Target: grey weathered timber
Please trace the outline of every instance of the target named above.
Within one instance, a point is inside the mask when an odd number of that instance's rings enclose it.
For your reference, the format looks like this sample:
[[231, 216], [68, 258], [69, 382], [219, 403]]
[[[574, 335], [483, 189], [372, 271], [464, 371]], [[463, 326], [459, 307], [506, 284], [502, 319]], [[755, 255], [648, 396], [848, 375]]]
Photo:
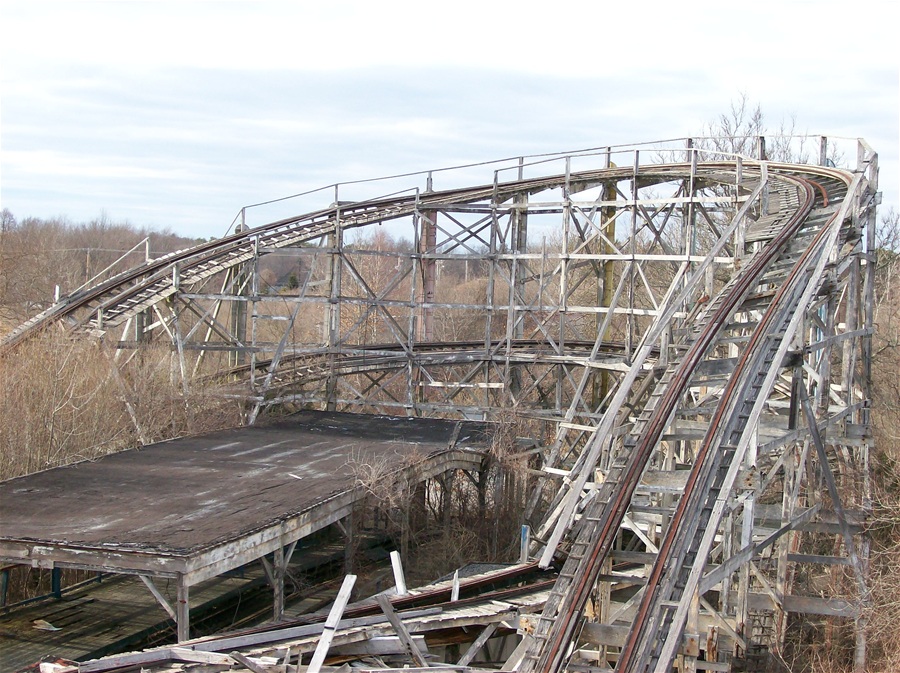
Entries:
[[402, 643], [407, 653], [418, 667], [427, 667], [427, 662], [405, 626], [394, 610], [389, 598], [383, 594], [377, 594], [376, 599], [380, 608], [387, 618]]
[[484, 629], [466, 651], [457, 663], [458, 666], [465, 666], [470, 663], [497, 629], [499, 623], [493, 622]]
[[353, 587], [357, 579], [355, 575], [347, 575], [342, 585], [326, 620], [323, 631], [309, 665], [308, 673], [317, 673], [324, 661], [333, 638], [346, 606], [349, 601]]

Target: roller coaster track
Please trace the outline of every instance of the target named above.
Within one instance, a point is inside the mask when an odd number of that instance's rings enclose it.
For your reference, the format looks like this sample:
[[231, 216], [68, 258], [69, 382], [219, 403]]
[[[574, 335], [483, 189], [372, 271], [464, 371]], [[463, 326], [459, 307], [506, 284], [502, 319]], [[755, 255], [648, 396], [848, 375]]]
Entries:
[[[241, 389], [264, 377], [266, 387], [247, 396], [257, 402], [287, 400], [295, 388], [347, 377], [408, 371], [409, 398], [424, 385], [466, 387], [478, 367], [486, 373], [483, 387], [509, 390], [515, 405], [524, 404], [521, 389], [539, 390], [547, 372], [536, 373], [530, 388], [512, 379], [517, 367], [560, 368], [556, 406], [556, 441], [545, 454], [545, 469], [568, 475], [547, 501], [543, 479], [530, 504], [541, 513], [533, 547], [542, 567], [561, 566], [559, 577], [516, 665], [525, 673], [554, 673], [575, 665], [589, 598], [608, 574], [611, 551], [639, 507], [635, 495], [649, 470], [679, 466], [687, 481], [676, 497], [648, 509], [662, 521], [639, 533], [653, 552], [624, 640], [607, 649], [618, 671], [670, 671], [678, 655], [696, 660], [699, 652], [684, 650], [684, 634], [697, 631], [699, 604], [722, 623], [734, 645], [717, 666], [748, 658], [755, 642], [778, 643], [748, 622], [749, 566], [759, 553], [810, 522], [826, 503], [835, 514], [861, 605], [866, 597], [864, 570], [821, 434], [829, 427], [864, 428], [867, 424], [867, 339], [871, 332], [871, 265], [864, 263], [863, 238], [871, 253], [878, 157], [868, 149], [855, 172], [819, 166], [736, 160], [697, 161], [639, 166], [603, 168], [563, 172], [478, 186], [337, 204], [299, 217], [280, 220], [147, 263], [61, 301], [3, 338], [0, 350], [7, 350], [55, 321], [100, 335], [191, 285], [246, 263], [264, 252], [308, 243], [347, 229], [412, 217], [416, 223], [436, 212], [477, 212], [495, 229], [501, 214], [510, 219], [509, 232], [523, 214], [563, 213], [576, 244], [558, 255], [559, 300], [550, 312], [543, 298], [525, 297], [522, 267], [547, 259], [520, 246], [503, 250], [492, 233], [485, 259], [506, 274], [510, 297], [496, 306], [493, 270], [487, 292], [490, 309], [508, 315], [505, 337], [496, 338], [488, 321], [484, 340], [434, 341], [401, 329], [390, 314], [396, 341], [351, 345], [345, 338], [285, 353], [282, 342], [273, 356], [222, 369], [210, 377]], [[567, 272], [589, 266], [599, 278], [603, 264], [612, 259], [624, 264], [617, 290], [598, 308], [595, 340], [566, 336]], [[642, 277], [653, 307], [639, 311], [634, 296], [640, 256], [636, 250], [642, 228], [672, 268], [664, 298], [654, 300], [649, 279]], [[755, 498], [782, 478], [784, 483], [783, 525], [769, 537], [754, 535]], [[682, 256], [662, 233], [676, 207], [685, 223], [702, 215], [716, 236], [702, 254], [692, 254], [696, 233], [681, 243]], [[800, 511], [786, 465], [810, 460], [830, 496]], [[706, 210], [699, 191], [715, 192], [733, 186], [731, 219], [715, 220]], [[632, 194], [603, 192], [581, 225], [572, 212], [588, 209], [569, 194], [630, 182]], [[471, 368], [455, 384], [415, 378], [413, 367]], [[588, 401], [587, 388], [601, 369], [618, 377], [605, 397]], [[670, 199], [638, 197], [639, 190], [676, 182], [690, 185]], [[622, 212], [633, 218], [629, 248], [615, 239], [615, 221]], [[617, 309], [630, 320], [623, 339], [614, 340], [606, 333]], [[619, 210], [598, 218], [614, 228], [589, 236], [586, 230], [602, 208]], [[424, 269], [441, 246], [435, 245], [419, 256], [410, 254], [410, 269]], [[740, 606], [729, 599], [730, 577], [744, 571]], [[563, 190], [561, 201], [526, 203], [530, 195]], [[484, 242], [474, 225], [444, 241], [457, 246], [464, 236]], [[760, 442], [762, 421], [778, 425], [775, 439]], [[740, 540], [732, 541], [725, 522], [743, 518]], [[532, 335], [517, 327], [519, 313], [535, 316]], [[371, 303], [387, 314], [386, 292], [370, 291]], [[435, 302], [416, 298], [408, 307], [425, 315]], [[737, 487], [739, 481], [764, 470], [757, 487]], [[543, 267], [527, 269], [529, 282], [545, 283]], [[708, 592], [716, 593], [724, 620], [709, 604]], [[619, 306], [630, 273], [630, 305]], [[780, 584], [787, 583], [784, 552], [778, 573]], [[848, 440], [846, 446], [862, 446], [859, 461], [866, 465], [865, 444]], [[840, 383], [832, 384], [832, 368], [842, 368]], [[548, 312], [560, 324], [551, 337]], [[647, 317], [638, 331], [636, 315]]]
[[[100, 284], [67, 297], [5, 335], [0, 343], [0, 349], [9, 348], [28, 336], [56, 322], [64, 321], [74, 328], [101, 334], [177, 292], [180, 286], [195, 283], [242, 264], [253, 258], [259, 248], [277, 249], [295, 246], [333, 233], [339, 223], [344, 230], [386, 222], [420, 211], [439, 208], [451, 204], [478, 202], [487, 198], [502, 202], [517, 194], [554, 188], [568, 180], [587, 183], [610, 177], [609, 171], [596, 171], [575, 176], [559, 176], [431, 193], [426, 193], [333, 206], [295, 218], [284, 219], [164, 256], [119, 274]], [[626, 178], [628, 171], [619, 171]]]
[[[618, 659], [617, 671], [669, 671], [681, 641], [691, 597], [701, 583], [702, 571], [725, 507], [722, 493], [731, 488], [748, 445], [749, 425], [759, 419], [761, 402], [765, 401], [807, 303], [823, 287], [825, 266], [836, 249], [855, 235], [847, 221], [850, 205], [844, 197], [858, 187], [858, 176], [818, 170], [794, 172], [787, 169], [778, 177], [781, 206], [770, 228], [776, 234], [712, 302], [683, 345], [687, 353], [668, 367], [625, 443], [625, 450], [607, 474], [601, 490], [585, 504], [559, 579], [536, 629], [534, 643], [519, 670], [557, 671], [563, 667], [569, 645], [576, 638], [582, 612], [651, 455], [678, 408], [682, 396], [698, 373], [701, 360], [737, 329], [750, 333], [715, 409], [709, 418], [708, 428], [652, 568], [637, 614]], [[751, 309], [762, 315], [755, 323], [729, 324], [737, 312]], [[866, 590], [857, 559], [853, 559], [861, 594]], [[853, 556], [853, 542], [846, 540]]]

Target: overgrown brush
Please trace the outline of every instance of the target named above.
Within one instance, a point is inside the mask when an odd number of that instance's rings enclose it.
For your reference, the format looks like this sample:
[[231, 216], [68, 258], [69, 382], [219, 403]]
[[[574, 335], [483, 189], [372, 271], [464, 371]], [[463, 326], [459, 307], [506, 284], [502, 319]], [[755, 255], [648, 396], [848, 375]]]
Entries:
[[[240, 417], [235, 405], [198, 387], [185, 395], [179, 379], [172, 376], [170, 349], [148, 346], [138, 351], [126, 362], [117, 362], [112, 349], [97, 340], [48, 331], [21, 344], [0, 358], [0, 454], [0, 479], [4, 480], [84, 460], [93, 460], [108, 454], [149, 443], [233, 426]], [[9, 603], [50, 592], [50, 573], [18, 568], [11, 574], [7, 599]], [[67, 585], [85, 579], [84, 573], [66, 571], [63, 583]]]
[[148, 443], [233, 425], [238, 417], [232, 404], [210, 395], [202, 389], [185, 394], [171, 371], [169, 349], [148, 347], [137, 352], [128, 363], [116, 363], [112, 350], [99, 341], [48, 331], [20, 345], [0, 359], [0, 414], [5, 420], [0, 427], [0, 479], [6, 479], [107, 454]]

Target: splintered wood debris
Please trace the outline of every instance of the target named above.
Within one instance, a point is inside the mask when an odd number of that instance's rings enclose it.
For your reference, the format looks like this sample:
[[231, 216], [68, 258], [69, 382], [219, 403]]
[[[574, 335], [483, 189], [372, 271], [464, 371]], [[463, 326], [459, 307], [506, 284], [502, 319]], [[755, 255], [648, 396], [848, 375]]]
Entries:
[[[478, 670], [478, 663], [469, 665], [489, 639], [501, 635], [520, 635], [528, 631], [528, 616], [541, 611], [552, 584], [553, 573], [533, 574], [535, 564], [522, 564], [476, 575], [460, 580], [448, 580], [414, 590], [403, 596], [380, 594], [348, 606], [345, 611], [352, 616], [340, 617], [343, 607], [336, 602], [328, 615], [316, 615], [314, 623], [274, 626], [267, 629], [198, 639], [171, 646], [111, 656], [56, 669], [51, 673], [100, 673], [122, 669], [141, 671], [148, 673], [230, 671], [257, 673], [312, 673], [314, 665], [304, 665], [328, 637], [324, 665], [315, 667], [321, 672], [356, 671], [401, 669], [406, 673], [429, 670], [438, 660], [431, 648], [454, 644], [460, 647], [459, 663], [439, 663], [440, 668], [454, 670]], [[479, 594], [453, 602], [446, 600], [455, 583], [465, 592], [477, 588]], [[517, 586], [496, 591], [492, 582], [506, 582], [521, 576]], [[417, 602], [423, 603], [424, 607], [400, 608]]]

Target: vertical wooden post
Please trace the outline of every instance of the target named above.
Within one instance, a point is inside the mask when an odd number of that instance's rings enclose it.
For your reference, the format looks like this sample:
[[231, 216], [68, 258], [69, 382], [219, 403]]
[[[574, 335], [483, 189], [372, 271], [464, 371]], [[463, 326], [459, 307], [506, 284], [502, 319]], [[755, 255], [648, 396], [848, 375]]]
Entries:
[[456, 477], [456, 470], [444, 474], [439, 481], [441, 485], [441, 523], [444, 534], [447, 538], [450, 534], [452, 522], [452, 502], [453, 488]]
[[285, 562], [284, 547], [280, 546], [273, 553], [273, 599], [273, 615], [274, 621], [278, 622], [283, 618], [285, 599], [284, 589], [285, 567]]
[[528, 561], [528, 554], [531, 541], [531, 527], [523, 524], [520, 530], [520, 546], [519, 563], [525, 563]]
[[[516, 257], [511, 263], [510, 275], [513, 280], [510, 290], [509, 313], [508, 324], [510, 328], [507, 338], [511, 340], [523, 340], [525, 333], [525, 316], [527, 309], [519, 309], [515, 307], [527, 305], [526, 288], [527, 266]], [[517, 255], [526, 253], [528, 244], [528, 217], [527, 213], [528, 193], [517, 193], [513, 200], [514, 207], [511, 216], [511, 237], [514, 244], [514, 251]], [[511, 398], [509, 403], [514, 404], [521, 390], [522, 366], [515, 364], [510, 365], [507, 359], [507, 365]], [[517, 178], [520, 182], [524, 176], [524, 158], [520, 157]]]
[[189, 640], [190, 636], [190, 619], [189, 596], [189, 586], [186, 574], [180, 574], [177, 579], [176, 625], [177, 629], [177, 641], [180, 643]]
[[61, 598], [62, 593], [61, 584], [61, 569], [55, 566], [51, 571], [51, 592], [54, 597], [58, 599]]
[[[745, 248], [745, 242], [746, 228], [742, 221], [736, 227], [734, 231], [734, 257], [736, 262], [743, 259], [746, 253]], [[743, 180], [743, 159], [739, 155], [735, 160], [735, 185], [734, 190], [735, 206], [735, 212], [740, 210], [738, 199], [741, 194], [741, 187]]]
[[430, 342], [434, 340], [434, 331], [433, 304], [435, 300], [435, 288], [436, 266], [437, 260], [432, 256], [437, 252], [436, 248], [437, 228], [437, 211], [433, 210], [424, 211], [418, 219], [421, 229], [419, 240], [419, 249], [422, 284], [417, 298], [419, 306], [418, 337], [420, 341]]
[[[598, 601], [597, 619], [598, 623], [605, 624], [609, 624], [611, 615], [611, 582], [602, 580], [597, 582], [596, 592]], [[604, 665], [608, 665], [609, 653], [609, 646], [605, 644], [598, 648], [599, 662]], [[612, 572], [613, 563], [611, 555], [607, 555], [602, 564], [601, 573], [608, 575]], [[622, 536], [617, 536], [620, 542]]]
[[[861, 613], [856, 617], [855, 628], [854, 673], [865, 673], [867, 665], [867, 631], [868, 621], [864, 611], [867, 606], [864, 602]], [[870, 538], [865, 533], [860, 541], [858, 553], [867, 570], [870, 551]]]
[[800, 394], [799, 389], [803, 384], [802, 370], [800, 362], [798, 365], [792, 368], [792, 373], [791, 392], [789, 404], [788, 423], [788, 429], [793, 430], [797, 428], [799, 417]]
[[[628, 296], [628, 307], [635, 307], [636, 266], [638, 215], [637, 206], [632, 204], [631, 209], [630, 250]], [[630, 311], [627, 316], [627, 329], [625, 337], [626, 343], [626, 356], [628, 363], [632, 359], [636, 336], [635, 331], [635, 316]], [[640, 154], [639, 150], [635, 150], [632, 174], [632, 200], [636, 204], [639, 198], [639, 186], [638, 181]]]
[[[862, 287], [860, 299], [863, 303], [863, 308], [860, 312], [864, 327], [872, 328], [874, 324], [874, 307], [875, 257], [876, 241], [875, 230], [877, 213], [873, 206], [861, 212], [862, 221], [859, 228], [865, 228], [866, 256], [865, 269], [861, 277]], [[859, 383], [863, 399], [870, 399], [872, 347], [872, 331], [860, 338], [860, 362], [862, 373]], [[863, 143], [858, 142], [858, 170], [864, 172], [869, 182], [869, 193], [878, 194], [878, 154], [868, 152]], [[856, 644], [854, 658], [854, 670], [861, 673], [866, 670], [866, 640], [867, 620], [863, 614], [856, 620]], [[866, 506], [870, 506], [871, 500], [870, 486], [868, 481], [869, 451], [869, 443], [865, 442], [860, 449], [862, 466], [866, 477], [864, 499]], [[859, 557], [867, 573], [870, 548], [870, 541], [865, 532], [860, 542]], [[869, 425], [869, 408], [859, 410], [856, 422]], [[860, 207], [864, 195], [860, 194]]]
[[[256, 236], [254, 242], [254, 256], [252, 262], [248, 262], [250, 269], [249, 287], [246, 295], [248, 299], [246, 303], [250, 305], [250, 309], [245, 308], [245, 317], [249, 313], [250, 324], [249, 329], [249, 340], [247, 333], [246, 323], [243, 341], [244, 345], [248, 345], [248, 341], [251, 348], [249, 355], [250, 365], [250, 387], [252, 391], [257, 391], [256, 379], [257, 373], [256, 362], [257, 330], [259, 321], [260, 267], [259, 261], [260, 255], [259, 247], [260, 243], [259, 236]], [[246, 362], [247, 358], [246, 353], [242, 361]]]
[[[237, 299], [231, 301], [230, 319], [231, 323], [230, 327], [233, 338], [242, 344], [246, 342], [247, 320], [247, 303], [237, 298], [247, 296], [247, 276], [246, 263], [232, 269], [228, 273], [231, 277], [231, 293]], [[229, 363], [232, 367], [244, 364], [246, 357], [246, 351], [239, 350], [229, 352]], [[242, 233], [246, 227], [242, 220], [235, 228], [235, 233]]]
[[150, 339], [150, 334], [147, 330], [147, 328], [152, 322], [152, 313], [150, 309], [146, 309], [139, 312], [135, 317], [135, 341], [139, 343], [147, 343]]
[[479, 518], [482, 520], [486, 519], [487, 513], [486, 492], [487, 488], [487, 470], [483, 463], [482, 468], [478, 471], [476, 489], [477, 487], [477, 495]]
[[167, 298], [167, 303], [172, 315], [172, 330], [174, 334], [176, 349], [173, 355], [177, 352], [176, 364], [178, 369], [173, 369], [173, 374], [177, 373], [180, 377], [182, 391], [186, 398], [189, 391], [187, 371], [185, 356], [184, 341], [182, 334], [180, 315], [178, 308], [178, 295], [177, 293]]
[[337, 186], [335, 197], [336, 208], [334, 232], [329, 236], [330, 260], [327, 277], [329, 296], [329, 303], [326, 310], [325, 339], [329, 354], [329, 370], [326, 382], [326, 411], [336, 411], [337, 377], [334, 371], [338, 346], [340, 340], [341, 320], [340, 300], [342, 288], [342, 245], [343, 241], [340, 217], [340, 208], [337, 204]]
[[[692, 595], [685, 628], [685, 635], [689, 635], [697, 640], [692, 642], [699, 643], [699, 594], [696, 589]], [[683, 660], [684, 666], [682, 670], [686, 673], [694, 673], [697, 669], [697, 661], [699, 652], [695, 647], [686, 648]]]
[[[688, 178], [684, 181], [683, 190], [684, 195], [688, 200], [682, 208], [682, 249], [688, 264], [688, 269], [692, 272], [695, 267], [694, 262], [690, 261], [697, 252], [697, 210], [695, 201], [697, 186], [697, 154], [693, 145], [693, 139], [688, 138], [686, 142], [687, 158], [690, 164], [690, 173]], [[690, 297], [689, 304], [698, 299], [697, 285], [694, 285]], [[691, 274], [687, 273], [685, 277], [685, 288]]]
[[10, 569], [8, 568], [3, 568], [0, 572], [0, 607], [5, 607], [7, 603], [9, 581]]
[[[616, 208], [612, 206], [605, 206], [600, 209], [600, 223], [606, 239], [602, 241], [600, 248], [601, 254], [612, 255], [614, 251], [613, 244], [615, 240], [616, 228]], [[599, 290], [600, 297], [599, 306], [607, 308], [611, 307], [614, 293], [614, 260], [606, 259], [601, 262], [602, 275]], [[610, 373], [604, 370], [600, 374], [600, 387], [595, 392], [592, 406], [595, 411], [608, 394], [611, 386]], [[616, 200], [617, 195], [616, 184], [610, 180], [603, 183], [602, 192], [602, 200], [607, 202]], [[609, 341], [610, 322], [604, 319], [604, 314], [597, 313], [597, 327], [599, 331], [601, 323], [606, 322], [607, 326], [601, 338], [604, 342]], [[611, 148], [607, 148], [605, 159], [605, 168], [615, 167], [611, 160]]]
[[[558, 327], [557, 345], [561, 351], [565, 348], [567, 324], [567, 316], [570, 275], [570, 253], [571, 221], [574, 216], [571, 198], [571, 157], [566, 156], [565, 161], [565, 182], [563, 186], [563, 199], [562, 244], [559, 264], [560, 274], [558, 304]], [[557, 414], [563, 414], [567, 411], [564, 407], [564, 383], [566, 376], [566, 365], [561, 363], [556, 366], [556, 383], [555, 410]]]
[[407, 595], [407, 588], [400, 555], [396, 550], [389, 553], [395, 581], [395, 584], [397, 595]]
[[[495, 284], [497, 273], [498, 233], [499, 233], [497, 193], [497, 175], [495, 171], [494, 180], [494, 193], [491, 200], [491, 219], [489, 239], [489, 248], [487, 258], [487, 281], [485, 297], [485, 304], [487, 308], [485, 318], [484, 345], [485, 352], [489, 352], [492, 346], [495, 303]], [[487, 361], [482, 365], [483, 383], [489, 384], [491, 376], [491, 364]], [[490, 388], [485, 384], [481, 401], [485, 408], [490, 407]], [[484, 412], [483, 418], [487, 419], [487, 412]]]
[[345, 554], [344, 560], [345, 574], [351, 574], [355, 567], [355, 563], [357, 539], [355, 534], [356, 524], [356, 517], [352, 511], [345, 519], [344, 530], [346, 539]]

